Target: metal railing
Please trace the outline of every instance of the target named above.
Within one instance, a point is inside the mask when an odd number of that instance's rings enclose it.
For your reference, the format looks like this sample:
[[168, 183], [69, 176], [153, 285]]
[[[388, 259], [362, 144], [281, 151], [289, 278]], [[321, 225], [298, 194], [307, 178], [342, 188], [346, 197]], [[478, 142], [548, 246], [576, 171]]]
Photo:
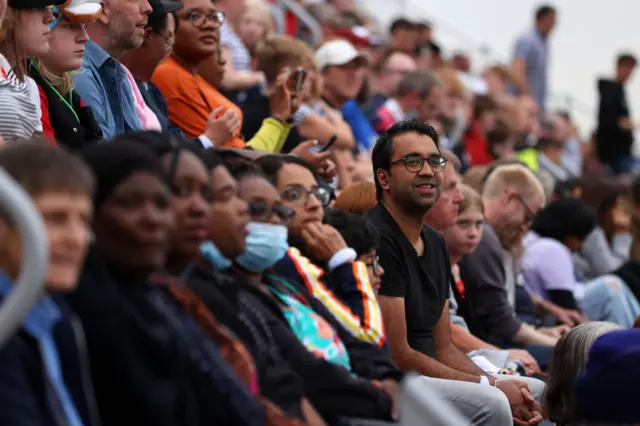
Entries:
[[22, 263], [19, 275], [15, 282], [11, 293], [4, 301], [0, 307], [0, 349], [12, 335], [21, 325], [22, 321], [33, 305], [42, 294], [48, 263], [48, 244], [45, 227], [39, 214], [33, 205], [30, 198], [21, 188], [4, 170], [0, 168], [0, 207], [7, 216], [9, 220], [18, 230], [21, 238], [22, 254], [21, 258]]

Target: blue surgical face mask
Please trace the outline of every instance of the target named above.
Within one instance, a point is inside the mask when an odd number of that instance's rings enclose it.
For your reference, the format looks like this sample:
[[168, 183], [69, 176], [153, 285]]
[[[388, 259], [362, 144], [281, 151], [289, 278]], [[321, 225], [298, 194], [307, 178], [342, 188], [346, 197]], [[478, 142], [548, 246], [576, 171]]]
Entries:
[[210, 241], [207, 241], [201, 244], [200, 249], [201, 255], [217, 270], [223, 271], [232, 266], [232, 262], [223, 255], [220, 251], [215, 244]]
[[245, 252], [236, 258], [237, 264], [250, 272], [259, 273], [263, 272], [271, 267], [277, 262], [284, 257], [289, 247], [288, 240], [288, 230], [286, 226], [257, 222], [250, 222], [247, 227], [248, 233], [246, 240], [246, 248]]

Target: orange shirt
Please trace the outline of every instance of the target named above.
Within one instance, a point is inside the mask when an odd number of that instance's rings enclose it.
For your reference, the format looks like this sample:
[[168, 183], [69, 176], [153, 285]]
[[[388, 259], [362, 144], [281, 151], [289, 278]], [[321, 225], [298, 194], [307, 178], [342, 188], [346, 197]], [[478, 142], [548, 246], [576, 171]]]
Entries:
[[[222, 106], [225, 110], [232, 109], [242, 118], [242, 110], [228, 99], [199, 75], [194, 75], [170, 56], [166, 61], [159, 65], [153, 74], [152, 81], [158, 88], [166, 99], [168, 106], [169, 119], [176, 125], [181, 128], [188, 138], [195, 138], [205, 133], [208, 117], [215, 108]], [[242, 148], [246, 145], [238, 133], [235, 138], [225, 144], [225, 146]]]

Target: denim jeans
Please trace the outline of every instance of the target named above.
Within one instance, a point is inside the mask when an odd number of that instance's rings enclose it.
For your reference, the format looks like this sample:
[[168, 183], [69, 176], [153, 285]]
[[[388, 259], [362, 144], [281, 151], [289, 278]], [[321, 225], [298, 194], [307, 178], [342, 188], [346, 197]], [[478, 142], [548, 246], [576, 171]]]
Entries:
[[618, 277], [614, 275], [605, 275], [589, 282], [585, 286], [585, 295], [582, 301], [582, 307], [583, 311], [591, 320], [598, 321], [606, 321], [615, 323], [624, 328], [631, 328], [636, 320], [640, 315], [640, 305], [633, 294], [625, 283]]

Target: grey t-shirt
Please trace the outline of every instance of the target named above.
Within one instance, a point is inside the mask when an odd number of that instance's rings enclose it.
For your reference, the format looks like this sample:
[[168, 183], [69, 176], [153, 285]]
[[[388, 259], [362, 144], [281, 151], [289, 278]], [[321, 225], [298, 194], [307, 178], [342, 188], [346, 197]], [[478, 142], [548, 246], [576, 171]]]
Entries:
[[532, 29], [521, 35], [516, 41], [514, 58], [521, 58], [525, 60], [526, 64], [526, 81], [531, 93], [541, 110], [545, 110], [545, 103], [547, 94], [548, 80], [548, 45], [547, 41], [536, 29]]

